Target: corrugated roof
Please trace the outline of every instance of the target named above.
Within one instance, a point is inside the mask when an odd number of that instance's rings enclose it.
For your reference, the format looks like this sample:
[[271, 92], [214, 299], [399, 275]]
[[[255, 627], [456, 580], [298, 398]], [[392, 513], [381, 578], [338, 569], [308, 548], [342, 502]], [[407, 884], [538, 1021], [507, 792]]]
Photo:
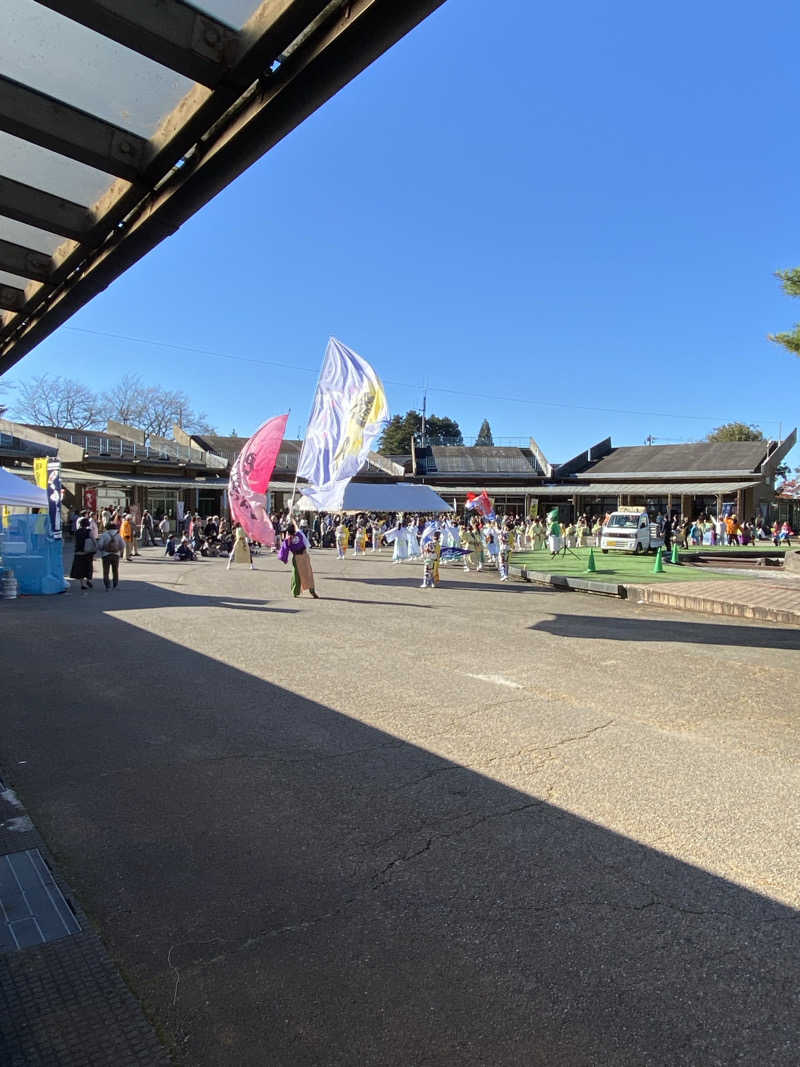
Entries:
[[613, 449], [611, 453], [583, 471], [581, 476], [595, 478], [608, 475], [667, 474], [706, 472], [718, 475], [726, 472], [730, 474], [755, 473], [767, 454], [768, 441], [741, 441], [737, 442], [700, 442], [689, 444], [676, 444], [649, 446], [625, 446]]
[[723, 494], [755, 487], [762, 483], [758, 480], [745, 481], [677, 482], [673, 483], [667, 482], [603, 482], [593, 483], [579, 482], [554, 486], [544, 485], [526, 489], [529, 494], [545, 499], [552, 497], [571, 497], [576, 495], [591, 496], [618, 496], [622, 495], [641, 496], [698, 496]]
[[418, 458], [418, 466], [425, 467], [425, 473], [486, 473], [505, 474], [524, 473], [537, 474], [541, 473], [531, 449], [512, 446], [432, 446], [421, 451]]

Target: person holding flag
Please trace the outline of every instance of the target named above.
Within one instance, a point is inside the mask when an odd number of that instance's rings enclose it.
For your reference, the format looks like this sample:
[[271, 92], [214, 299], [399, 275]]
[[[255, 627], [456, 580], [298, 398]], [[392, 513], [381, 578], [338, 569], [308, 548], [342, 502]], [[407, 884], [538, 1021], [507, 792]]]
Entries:
[[290, 585], [293, 597], [300, 597], [302, 590], [307, 590], [314, 599], [319, 598], [315, 589], [313, 572], [309, 556], [309, 543], [305, 535], [290, 522], [287, 526], [285, 536], [279, 552], [279, 559], [284, 563], [288, 562], [290, 553], [292, 558], [292, 575]]

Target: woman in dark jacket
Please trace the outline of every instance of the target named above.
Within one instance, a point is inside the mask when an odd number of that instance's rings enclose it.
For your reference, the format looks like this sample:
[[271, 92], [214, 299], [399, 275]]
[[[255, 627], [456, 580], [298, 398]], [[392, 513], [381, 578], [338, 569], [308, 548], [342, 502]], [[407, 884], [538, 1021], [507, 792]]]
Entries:
[[71, 578], [80, 580], [82, 590], [92, 586], [93, 570], [93, 562], [96, 549], [95, 543], [91, 536], [89, 528], [89, 520], [83, 516], [79, 522], [75, 537], [75, 548], [74, 557], [70, 573]]

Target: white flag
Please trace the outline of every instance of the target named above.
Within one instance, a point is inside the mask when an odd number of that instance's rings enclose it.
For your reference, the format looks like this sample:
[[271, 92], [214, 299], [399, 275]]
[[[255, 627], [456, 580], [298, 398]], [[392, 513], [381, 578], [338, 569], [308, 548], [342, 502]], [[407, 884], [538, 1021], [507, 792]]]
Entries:
[[298, 467], [298, 476], [308, 480], [303, 492], [320, 510], [333, 511], [341, 509], [346, 486], [363, 465], [374, 442], [382, 433], [389, 416], [384, 389], [373, 368], [356, 353], [332, 337], [328, 344]]

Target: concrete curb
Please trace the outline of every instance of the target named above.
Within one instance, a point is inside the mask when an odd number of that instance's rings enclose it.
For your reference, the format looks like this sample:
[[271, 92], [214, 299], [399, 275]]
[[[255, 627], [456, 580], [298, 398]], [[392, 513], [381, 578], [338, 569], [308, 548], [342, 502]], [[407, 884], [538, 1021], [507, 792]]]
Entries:
[[620, 584], [579, 578], [528, 570], [525, 566], [512, 567], [509, 573], [516, 573], [521, 580], [549, 586], [553, 588], [570, 591], [571, 590], [616, 597], [623, 599], [627, 597], [627, 586]]
[[694, 595], [684, 586], [685, 591], [677, 592], [674, 585], [655, 587], [637, 583], [619, 584], [528, 570], [525, 566], [510, 567], [510, 572], [516, 574], [521, 580], [564, 591], [576, 591], [631, 600], [632, 603], [668, 607], [679, 610], [800, 626], [800, 612], [778, 608]]
[[635, 603], [669, 607], [689, 611], [779, 623], [787, 623], [800, 626], [800, 612], [763, 606], [720, 600], [671, 591], [666, 588], [654, 588], [650, 586], [629, 585], [627, 589], [627, 596]]

